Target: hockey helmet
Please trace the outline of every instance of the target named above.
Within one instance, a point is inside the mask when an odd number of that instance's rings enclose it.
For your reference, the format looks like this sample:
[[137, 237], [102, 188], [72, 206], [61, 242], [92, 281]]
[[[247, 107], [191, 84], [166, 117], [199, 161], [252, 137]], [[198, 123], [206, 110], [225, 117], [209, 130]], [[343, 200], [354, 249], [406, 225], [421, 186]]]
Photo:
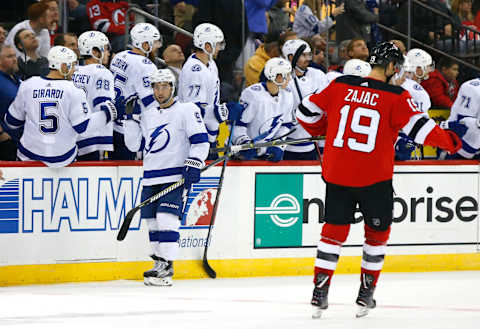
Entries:
[[[202, 23], [195, 28], [193, 36], [193, 42], [194, 46], [202, 50], [207, 53], [212, 57], [215, 51], [215, 47], [220, 47], [219, 50], [223, 50], [225, 47], [224, 35], [221, 29], [214, 24], [206, 23]], [[211, 45], [212, 49], [212, 53], [208, 53], [205, 48], [207, 43]]]
[[[275, 57], [268, 60], [265, 66], [264, 70], [264, 74], [266, 78], [274, 83], [279, 86], [283, 85], [285, 80], [288, 79], [292, 71], [291, 63], [287, 60], [279, 57]], [[281, 75], [284, 81], [279, 83], [276, 81], [277, 75]]]
[[293, 39], [295, 40], [290, 40], [286, 41], [282, 48], [282, 53], [284, 57], [288, 60], [288, 56], [290, 55], [294, 56], [299, 48], [303, 46], [303, 50], [302, 53], [306, 53], [311, 55], [311, 49], [307, 42], [303, 40], [297, 39]]
[[[417, 78], [423, 78], [427, 77], [429, 73], [433, 71], [435, 67], [434, 62], [430, 54], [423, 50], [418, 48], [414, 48], [407, 53], [403, 67], [406, 72], [414, 73]], [[417, 68], [421, 68], [423, 74], [419, 75], [417, 73]]]
[[343, 69], [343, 73], [347, 75], [353, 75], [361, 77], [365, 77], [369, 75], [371, 71], [371, 67], [370, 64], [362, 60], [358, 59], [349, 59], [345, 64]]
[[390, 42], [385, 42], [378, 44], [371, 49], [369, 59], [368, 61], [370, 65], [379, 65], [383, 67], [387, 67], [390, 62], [394, 62], [397, 65], [402, 65], [404, 61], [404, 57], [402, 53], [397, 46]]
[[[77, 61], [77, 57], [75, 53], [71, 49], [61, 46], [53, 46], [49, 51], [47, 57], [49, 64], [50, 69], [58, 70], [61, 74], [67, 77], [73, 69], [74, 65]], [[62, 64], [66, 64], [68, 70], [66, 73], [62, 71]]]
[[[144, 52], [148, 55], [152, 51], [153, 47], [155, 41], [159, 40], [162, 45], [162, 38], [160, 33], [157, 28], [153, 25], [149, 23], [139, 23], [134, 26], [130, 32], [131, 40], [132, 40], [132, 44], [135, 48], [139, 49]], [[145, 51], [142, 46], [146, 41], [149, 46], [149, 50]]]
[[[106, 48], [109, 47], [109, 41], [105, 34], [101, 32], [97, 31], [88, 31], [81, 34], [78, 39], [78, 46], [80, 53], [80, 55], [85, 56], [90, 56], [102, 62]], [[100, 58], [95, 57], [93, 53], [95, 47], [101, 54]]]

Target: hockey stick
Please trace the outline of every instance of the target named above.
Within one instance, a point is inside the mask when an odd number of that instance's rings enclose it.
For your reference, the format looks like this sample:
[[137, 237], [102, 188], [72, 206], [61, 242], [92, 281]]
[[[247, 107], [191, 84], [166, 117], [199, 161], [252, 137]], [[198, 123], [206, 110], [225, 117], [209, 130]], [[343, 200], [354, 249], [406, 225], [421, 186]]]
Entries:
[[[123, 241], [128, 233], [129, 228], [134, 216], [141, 208], [154, 202], [160, 198], [183, 185], [185, 180], [183, 178], [178, 181], [174, 183], [158, 193], [145, 200], [141, 203], [135, 207], [130, 210], [125, 217], [117, 235], [117, 241]], [[230, 156], [230, 153], [218, 159], [201, 169], [201, 173], [221, 162], [229, 156]]]
[[[214, 269], [209, 265], [207, 255], [209, 245], [212, 228], [214, 224], [216, 217], [221, 192], [223, 184], [223, 181], [227, 163], [232, 152], [230, 152], [225, 155], [225, 159], [223, 163], [215, 200], [212, 213], [211, 219], [209, 225], [203, 257], [203, 267], [208, 276], [213, 279], [216, 278], [216, 273]], [[232, 125], [230, 133], [227, 144], [227, 148], [231, 145], [234, 127], [234, 122]]]
[[301, 143], [317, 141], [325, 139], [325, 136], [316, 136], [314, 137], [297, 139], [287, 140], [273, 140], [269, 142], [257, 143], [248, 143], [215, 149], [219, 152], [227, 152], [236, 153], [245, 150], [250, 149], [254, 149], [273, 146], [292, 145]]

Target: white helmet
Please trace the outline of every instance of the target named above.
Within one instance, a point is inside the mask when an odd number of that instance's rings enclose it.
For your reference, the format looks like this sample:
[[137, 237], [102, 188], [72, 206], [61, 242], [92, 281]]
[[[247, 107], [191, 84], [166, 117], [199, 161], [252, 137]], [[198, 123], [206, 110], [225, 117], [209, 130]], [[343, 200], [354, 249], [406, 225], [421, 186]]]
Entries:
[[[153, 25], [149, 23], [139, 23], [134, 26], [130, 32], [132, 43], [134, 47], [139, 49], [148, 55], [153, 49], [154, 41], [158, 40], [162, 43], [161, 35], [157, 28]], [[149, 50], [145, 51], [142, 47], [144, 42], [147, 42], [149, 46]]]
[[[406, 72], [414, 73], [417, 78], [425, 78], [428, 74], [434, 70], [434, 63], [430, 54], [421, 49], [415, 48], [408, 51], [405, 60], [403, 67]], [[419, 76], [416, 72], [417, 70], [417, 66], [421, 68], [423, 73]]]
[[289, 61], [288, 56], [290, 55], [294, 56], [297, 51], [302, 45], [305, 46], [303, 53], [311, 53], [311, 49], [307, 42], [303, 40], [299, 39], [292, 39], [294, 40], [290, 40], [286, 41], [282, 48], [282, 53], [284, 57]]
[[279, 83], [275, 80], [280, 73], [284, 80], [288, 78], [292, 71], [291, 63], [287, 60], [279, 57], [275, 57], [268, 60], [265, 66], [264, 70], [264, 74], [266, 78], [274, 83], [279, 86], [284, 83]]
[[172, 91], [170, 96], [168, 100], [163, 103], [163, 104], [168, 103], [173, 96], [175, 92], [175, 89], [176, 79], [174, 75], [171, 70], [167, 69], [159, 69], [154, 72], [150, 77], [150, 82], [152, 86], [152, 88], [154, 83], [170, 83], [172, 87]]
[[[215, 47], [219, 46], [222, 51], [225, 47], [224, 35], [221, 29], [216, 26], [216, 25], [208, 23], [202, 23], [195, 28], [193, 36], [193, 42], [194, 46], [200, 49], [209, 54], [210, 58], [211, 59], [215, 51]], [[205, 48], [207, 43], [211, 45], [212, 49], [212, 53], [208, 53]]]
[[353, 75], [361, 77], [365, 77], [369, 75], [371, 71], [371, 68], [370, 64], [362, 60], [358, 59], [349, 59], [345, 64], [343, 69], [343, 73], [346, 75]]
[[[77, 62], [77, 57], [75, 53], [71, 49], [61, 46], [53, 46], [49, 51], [47, 57], [49, 64], [50, 69], [58, 70], [65, 78], [69, 75], [72, 70], [74, 66], [73, 64]], [[62, 64], [66, 64], [68, 71], [66, 73], [62, 71]]]
[[[80, 55], [85, 56], [90, 56], [102, 62], [106, 48], [109, 46], [109, 41], [105, 34], [101, 32], [97, 31], [88, 31], [81, 34], [78, 39], [78, 46]], [[101, 57], [97, 58], [93, 53], [94, 48], [101, 52]]]

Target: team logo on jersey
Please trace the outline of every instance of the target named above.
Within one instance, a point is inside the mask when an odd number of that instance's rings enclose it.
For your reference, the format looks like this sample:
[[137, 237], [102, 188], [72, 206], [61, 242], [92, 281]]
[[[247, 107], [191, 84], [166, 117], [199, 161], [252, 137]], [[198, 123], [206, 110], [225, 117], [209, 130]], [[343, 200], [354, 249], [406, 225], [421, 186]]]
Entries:
[[258, 85], [254, 85], [250, 87], [252, 89], [250, 90], [256, 91], [260, 91], [261, 89], [262, 88]]
[[267, 136], [263, 140], [268, 140], [272, 138], [281, 126], [283, 122], [283, 120], [280, 115], [268, 119], [260, 126], [259, 131], [259, 135], [263, 135]]
[[[113, 20], [116, 25], [121, 25], [125, 24], [125, 13], [120, 9], [118, 9], [114, 11], [112, 15]], [[148, 30], [148, 26], [146, 26], [145, 30]]]
[[171, 138], [170, 133], [167, 129], [163, 129], [169, 124], [165, 124], [156, 128], [150, 136], [150, 140], [148, 144], [145, 148], [146, 153], [152, 153], [152, 154], [160, 152], [165, 149], [168, 145], [170, 141]]
[[414, 86], [414, 90], [415, 89], [420, 91], [424, 89], [418, 84], [415, 84]]
[[194, 72], [202, 71], [201, 70], [201, 66], [198, 64], [194, 64], [196, 65], [193, 65], [191, 70]]

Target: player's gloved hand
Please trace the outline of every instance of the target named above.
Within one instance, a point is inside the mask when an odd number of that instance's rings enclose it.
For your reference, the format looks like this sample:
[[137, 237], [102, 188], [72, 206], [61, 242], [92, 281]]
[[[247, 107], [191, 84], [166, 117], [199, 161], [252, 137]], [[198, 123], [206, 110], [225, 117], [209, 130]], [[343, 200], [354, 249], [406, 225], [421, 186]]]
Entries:
[[117, 110], [118, 117], [122, 117], [125, 113], [125, 100], [123, 96], [121, 96], [115, 99], [115, 107]]
[[401, 161], [410, 160], [411, 158], [411, 154], [414, 150], [415, 149], [415, 145], [410, 139], [402, 137], [400, 137], [397, 142], [395, 146], [395, 153], [396, 159]]
[[462, 138], [468, 130], [467, 126], [459, 121], [444, 121], [439, 124], [442, 129], [449, 130], [453, 131], [458, 137]]
[[231, 122], [237, 122], [240, 118], [244, 110], [245, 109], [243, 105], [237, 102], [229, 102], [225, 105], [228, 109], [228, 120]]
[[282, 160], [284, 152], [282, 148], [275, 146], [272, 146], [268, 147], [265, 153], [266, 156], [268, 161], [277, 162], [278, 162], [281, 160]]
[[449, 152], [447, 153], [453, 154], [457, 153], [462, 147], [462, 142], [459, 136], [452, 130], [445, 130], [445, 131], [449, 136], [451, 138], [452, 144], [453, 145], [452, 148], [445, 150]]
[[185, 161], [183, 170], [182, 171], [182, 175], [185, 180], [184, 184], [184, 188], [186, 189], [190, 189], [191, 185], [200, 181], [201, 170], [204, 166], [204, 162], [199, 159], [195, 158], [187, 158]]
[[229, 111], [225, 103], [223, 103], [219, 105], [214, 105], [214, 114], [218, 122], [221, 123], [225, 121], [229, 118], [228, 113]]
[[132, 115], [134, 112], [135, 108], [137, 104], [138, 97], [132, 97], [128, 99], [128, 100], [125, 104], [125, 113], [128, 117], [128, 115]]
[[107, 100], [100, 106], [100, 110], [104, 112], [106, 116], [106, 121], [107, 123], [113, 120], [116, 120], [117, 116], [117, 110], [115, 106], [112, 102]]
[[[253, 160], [257, 155], [257, 150], [255, 149], [246, 149], [248, 150], [243, 150], [239, 152], [239, 154], [243, 160]], [[236, 139], [236, 145], [238, 145], [247, 144], [252, 142], [250, 138], [247, 136], [242, 136]]]

